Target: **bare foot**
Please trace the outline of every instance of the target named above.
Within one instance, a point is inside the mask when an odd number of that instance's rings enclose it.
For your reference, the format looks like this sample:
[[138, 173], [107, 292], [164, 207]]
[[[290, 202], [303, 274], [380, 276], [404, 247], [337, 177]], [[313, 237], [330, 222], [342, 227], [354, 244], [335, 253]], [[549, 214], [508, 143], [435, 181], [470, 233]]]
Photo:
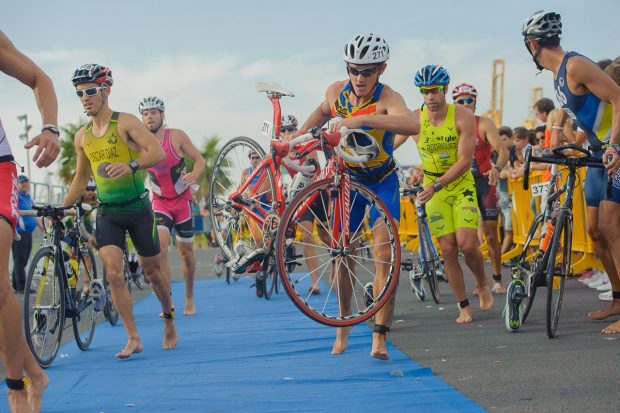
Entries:
[[604, 329], [603, 328], [602, 333], [607, 334], [615, 334], [620, 333], [620, 320], [608, 326]]
[[588, 313], [588, 318], [595, 320], [603, 320], [611, 316], [620, 315], [620, 300], [614, 300], [610, 305], [600, 310]]
[[174, 323], [174, 319], [164, 319], [164, 332], [162, 348], [165, 350], [175, 348], [178, 340]]
[[41, 374], [36, 376], [28, 376], [29, 383], [27, 389], [27, 398], [32, 412], [40, 412], [43, 396], [44, 390], [48, 387], [49, 383], [49, 379], [47, 375], [42, 371]]
[[116, 358], [121, 359], [125, 359], [129, 358], [132, 354], [136, 353], [141, 353], [144, 349], [143, 345], [138, 337], [134, 339], [130, 338], [127, 343], [124, 349], [115, 355]]
[[[13, 390], [9, 389], [7, 393], [10, 411], [14, 413], [29, 412], [35, 412], [35, 411], [31, 409], [28, 399], [28, 394], [26, 389], [20, 390]], [[36, 412], [38, 413], [40, 410]]]
[[194, 315], [196, 314], [196, 310], [194, 300], [192, 299], [186, 299], [184, 308], [183, 313], [185, 315]]
[[467, 323], [471, 323], [473, 321], [471, 304], [464, 308], [459, 308], [459, 316], [456, 320], [456, 323], [461, 324]]
[[494, 302], [494, 299], [488, 285], [483, 285], [485, 286], [479, 287], [479, 302], [481, 310], [486, 311], [490, 310], [493, 306]]
[[376, 358], [382, 360], [389, 360], [389, 355], [387, 349], [387, 335], [377, 333], [373, 333], [372, 338], [372, 349], [370, 354], [372, 358]]
[[350, 327], [345, 328], [337, 328], [337, 333], [336, 337], [331, 354], [334, 355], [338, 355], [343, 353], [347, 351], [348, 345], [348, 338], [350, 331]]
[[473, 297], [474, 296], [478, 296], [479, 292], [479, 288], [476, 286], [472, 292]]

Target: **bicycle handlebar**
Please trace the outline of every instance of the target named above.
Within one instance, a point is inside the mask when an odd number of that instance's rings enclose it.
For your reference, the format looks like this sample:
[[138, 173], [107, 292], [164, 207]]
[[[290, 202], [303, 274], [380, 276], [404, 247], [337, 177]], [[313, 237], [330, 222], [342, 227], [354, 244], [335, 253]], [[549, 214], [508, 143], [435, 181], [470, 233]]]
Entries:
[[[525, 157], [523, 181], [523, 190], [529, 190], [529, 181], [530, 163], [535, 162], [546, 163], [567, 166], [570, 168], [591, 167], [598, 168], [604, 168], [602, 160], [592, 157], [590, 151], [574, 144], [568, 144], [557, 147], [552, 150], [552, 155], [544, 155], [540, 157], [532, 156], [532, 148], [531, 146], [526, 149]], [[562, 152], [568, 149], [575, 150], [586, 155], [585, 157], [569, 157]], [[608, 182], [608, 191], [610, 190], [610, 186]]]
[[25, 216], [45, 217], [54, 218], [58, 218], [66, 216], [75, 216], [76, 214], [75, 205], [63, 207], [54, 206], [47, 204], [41, 205], [32, 205], [32, 210], [19, 210], [20, 215]]
[[412, 188], [406, 188], [400, 189], [400, 192], [401, 196], [405, 196], [416, 195], [424, 190], [423, 189], [421, 186], [415, 186]]
[[[351, 130], [343, 126], [338, 132], [332, 133], [316, 129], [292, 139], [289, 143], [291, 148], [311, 141], [315, 139], [322, 139], [329, 147], [333, 147], [338, 156], [344, 160], [351, 163], [365, 163], [372, 158], [370, 155], [352, 155], [345, 152], [340, 144], [341, 140], [349, 134], [356, 131], [355, 130]], [[292, 169], [299, 171], [298, 168], [293, 167]]]
[[313, 165], [302, 165], [296, 162], [295, 162], [288, 157], [284, 158], [283, 159], [283, 163], [289, 168], [297, 172], [300, 172], [308, 174], [313, 174], [317, 168]]

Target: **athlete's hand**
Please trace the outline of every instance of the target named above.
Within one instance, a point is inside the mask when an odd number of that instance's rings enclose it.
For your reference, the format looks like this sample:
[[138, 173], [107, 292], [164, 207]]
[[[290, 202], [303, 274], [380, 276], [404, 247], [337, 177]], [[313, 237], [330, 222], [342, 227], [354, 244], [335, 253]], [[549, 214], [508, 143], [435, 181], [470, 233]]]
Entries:
[[488, 176], [489, 184], [492, 186], [496, 186], [499, 178], [500, 177], [500, 173], [497, 169], [496, 167], [492, 167], [490, 170], [485, 173], [485, 176]]
[[191, 173], [184, 173], [182, 176], [181, 180], [187, 184], [187, 185], [191, 185], [196, 184], [198, 180], [198, 176], [195, 175], [194, 172], [189, 172]]
[[87, 240], [87, 241], [91, 247], [96, 248], [96, 238], [92, 235], [90, 235]]
[[59, 137], [54, 133], [48, 130], [47, 129], [24, 145], [27, 150], [37, 145], [37, 149], [31, 161], [36, 162], [36, 166], [40, 168], [49, 166], [57, 157], [60, 151], [60, 144]]
[[119, 178], [128, 175], [132, 174], [133, 172], [132, 168], [130, 167], [128, 163], [120, 162], [115, 162], [117, 163], [112, 163], [105, 168], [106, 172], [110, 178]]
[[349, 129], [359, 129], [363, 124], [364, 116], [355, 116], [350, 118], [344, 119], [338, 122], [334, 122], [330, 124], [329, 128], [329, 132], [332, 133], [338, 132], [343, 126]]
[[424, 204], [430, 200], [435, 193], [435, 189], [434, 189], [433, 185], [429, 185], [425, 187], [424, 187], [422, 192], [418, 193], [417, 196], [417, 200]]
[[608, 171], [609, 175], [614, 176], [620, 169], [620, 154], [610, 147], [604, 154], [603, 159], [604, 164]]

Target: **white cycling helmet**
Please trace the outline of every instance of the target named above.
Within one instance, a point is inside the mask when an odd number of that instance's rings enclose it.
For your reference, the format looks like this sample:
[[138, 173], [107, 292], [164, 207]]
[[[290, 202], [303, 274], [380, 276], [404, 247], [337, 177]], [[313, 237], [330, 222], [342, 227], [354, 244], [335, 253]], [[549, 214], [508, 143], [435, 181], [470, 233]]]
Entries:
[[345, 62], [359, 65], [385, 63], [389, 58], [389, 47], [385, 40], [381, 37], [371, 33], [366, 34], [362, 34], [355, 37], [344, 45], [344, 58]]
[[369, 156], [369, 160], [377, 157], [379, 153], [379, 147], [375, 138], [363, 130], [359, 129], [354, 129], [341, 139], [340, 146], [348, 153], [355, 156]]
[[159, 98], [154, 96], [150, 96], [143, 99], [140, 103], [138, 108], [140, 114], [147, 110], [156, 109], [161, 112], [165, 112], [165, 107], [164, 102]]
[[537, 39], [554, 37], [562, 34], [562, 28], [561, 17], [558, 13], [541, 10], [534, 13], [523, 22], [522, 29], [522, 35], [527, 38]]

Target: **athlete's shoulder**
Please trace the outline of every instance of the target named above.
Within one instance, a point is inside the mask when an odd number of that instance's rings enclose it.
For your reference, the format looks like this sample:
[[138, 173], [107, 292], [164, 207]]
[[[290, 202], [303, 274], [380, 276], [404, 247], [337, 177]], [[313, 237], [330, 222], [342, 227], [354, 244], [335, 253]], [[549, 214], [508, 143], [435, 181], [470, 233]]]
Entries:
[[167, 128], [170, 132], [171, 137], [176, 138], [187, 138], [188, 136], [188, 134], [184, 131], [180, 129], [176, 128]]
[[346, 87], [348, 83], [348, 80], [343, 80], [341, 81], [337, 81], [333, 83], [327, 88], [326, 93], [326, 97], [330, 100], [335, 99]]

